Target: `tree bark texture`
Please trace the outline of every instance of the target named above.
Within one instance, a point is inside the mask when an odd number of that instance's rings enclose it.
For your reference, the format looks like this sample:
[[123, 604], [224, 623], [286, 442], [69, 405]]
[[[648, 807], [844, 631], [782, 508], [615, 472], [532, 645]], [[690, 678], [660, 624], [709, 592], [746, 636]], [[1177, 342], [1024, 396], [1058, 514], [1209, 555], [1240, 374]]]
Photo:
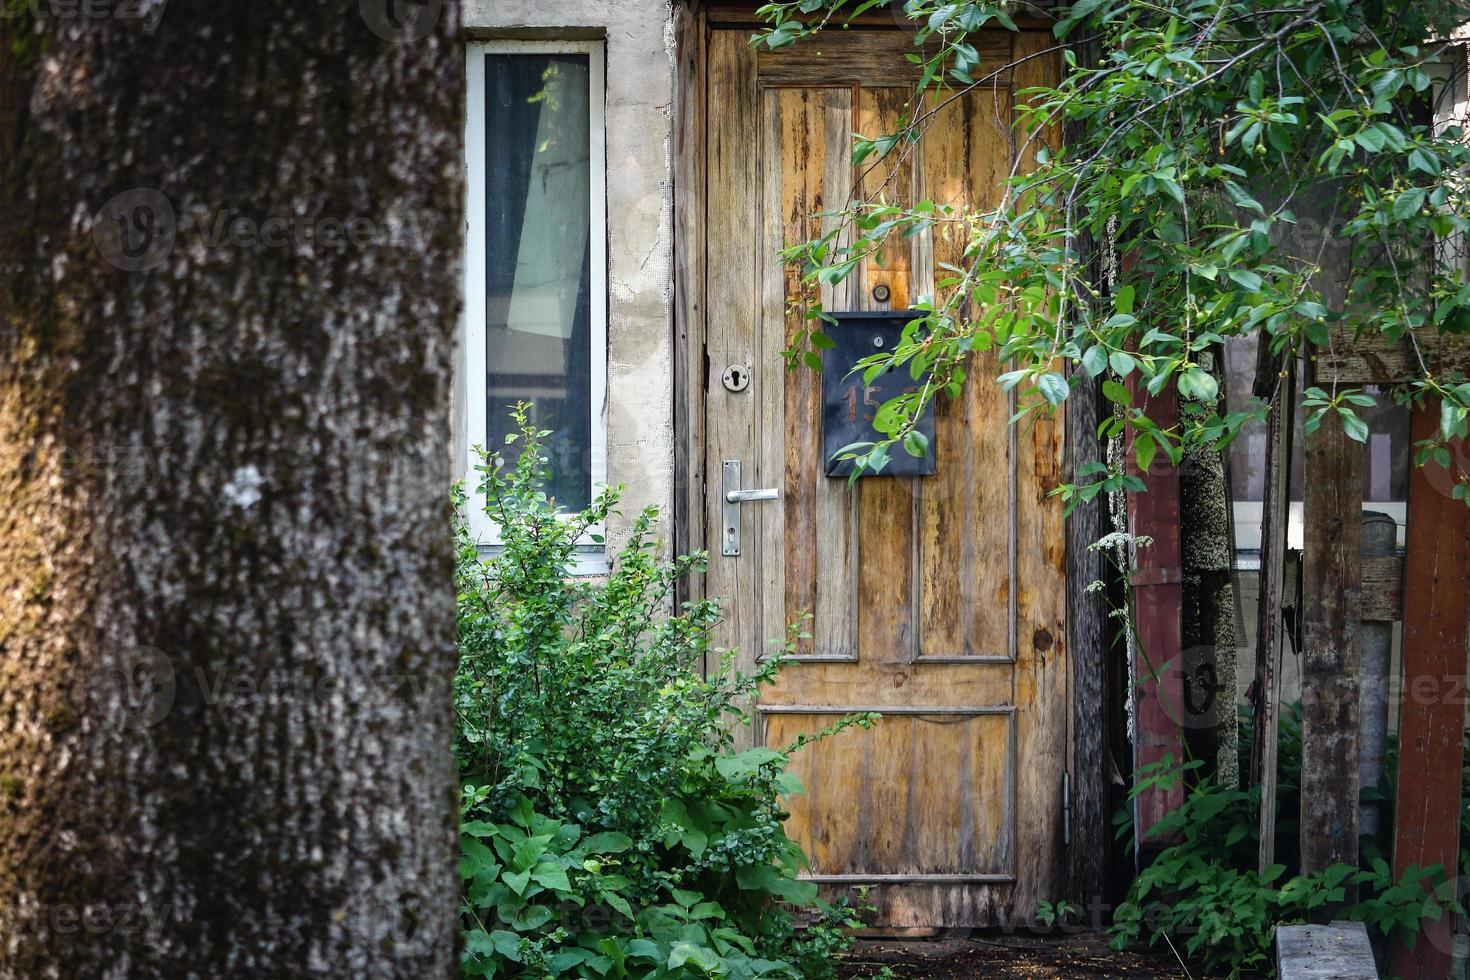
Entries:
[[[1071, 823], [1068, 856], [1069, 897], [1081, 908], [1106, 898], [1110, 827], [1109, 786], [1110, 766], [1107, 709], [1107, 668], [1113, 640], [1105, 593], [1089, 586], [1109, 576], [1104, 553], [1088, 549], [1110, 532], [1104, 494], [1090, 502], [1079, 504], [1067, 520], [1067, 578], [1071, 665]], [[1066, 403], [1066, 427], [1069, 471], [1073, 474], [1088, 462], [1105, 462], [1106, 445], [1096, 434], [1102, 415], [1100, 385], [1084, 379]]]
[[461, 266], [463, 59], [453, 4], [406, 7], [272, 3], [143, 2], [11, 6], [0, 34], [0, 977], [447, 977], [455, 971], [455, 779], [450, 751], [454, 616], [448, 499], [448, 387]]

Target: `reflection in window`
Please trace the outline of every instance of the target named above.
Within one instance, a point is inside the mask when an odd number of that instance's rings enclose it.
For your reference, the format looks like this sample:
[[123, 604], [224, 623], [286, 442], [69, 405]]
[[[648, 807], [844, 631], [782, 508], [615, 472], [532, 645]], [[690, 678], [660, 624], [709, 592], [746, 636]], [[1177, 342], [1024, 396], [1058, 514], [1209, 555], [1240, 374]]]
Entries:
[[591, 137], [589, 56], [585, 53], [529, 54], [486, 54], [486, 391], [487, 448], [500, 448], [513, 425], [507, 412], [519, 400], [531, 403], [533, 424], [553, 434], [546, 439], [552, 478], [547, 490], [567, 512], [583, 508], [590, 501], [592, 477], [592, 402]]

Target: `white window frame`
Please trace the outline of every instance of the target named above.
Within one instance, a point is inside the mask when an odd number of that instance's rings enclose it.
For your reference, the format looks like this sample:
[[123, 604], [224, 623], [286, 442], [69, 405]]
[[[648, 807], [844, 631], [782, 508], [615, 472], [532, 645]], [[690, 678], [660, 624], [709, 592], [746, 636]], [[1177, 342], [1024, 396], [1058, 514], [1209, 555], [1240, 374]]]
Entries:
[[[590, 300], [590, 472], [593, 496], [607, 481], [605, 414], [607, 398], [607, 299], [608, 295], [605, 98], [605, 42], [593, 40], [498, 40], [473, 41], [466, 45], [467, 91], [465, 143], [466, 165], [466, 211], [463, 322], [462, 331], [466, 375], [468, 471], [465, 475], [470, 530], [482, 547], [493, 550], [501, 544], [498, 529], [485, 512], [485, 500], [478, 488], [476, 445], [487, 446], [486, 282], [488, 247], [486, 239], [486, 153], [488, 140], [485, 59], [488, 54], [587, 54], [589, 66], [589, 177], [591, 224], [589, 231], [591, 277]], [[579, 542], [576, 572], [594, 574], [606, 570], [606, 550], [600, 539], [606, 529], [599, 523]]]

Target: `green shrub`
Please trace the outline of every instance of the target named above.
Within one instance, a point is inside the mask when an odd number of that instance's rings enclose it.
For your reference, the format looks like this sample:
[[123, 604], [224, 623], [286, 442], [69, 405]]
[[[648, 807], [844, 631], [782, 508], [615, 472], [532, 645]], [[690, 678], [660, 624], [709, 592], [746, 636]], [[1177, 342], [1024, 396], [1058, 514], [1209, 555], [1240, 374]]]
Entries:
[[[604, 522], [618, 501], [616, 490], [603, 491], [585, 511], [568, 519], [543, 492], [547, 466], [537, 433], [518, 412], [520, 454], [514, 465], [485, 459], [480, 467], [489, 514], [500, 531], [500, 553], [483, 560], [463, 521], [457, 523], [460, 659], [455, 691], [458, 722], [455, 749], [463, 784], [464, 976], [687, 977], [830, 977], [830, 958], [859, 920], [850, 905], [818, 906], [815, 886], [796, 878], [807, 859], [784, 831], [783, 799], [801, 788], [785, 767], [789, 751], [760, 747], [734, 753], [732, 727], [750, 720], [743, 708], [776, 674], [800, 634], [796, 629], [754, 675], [741, 676], [706, 643], [719, 613], [710, 600], [673, 607], [678, 579], [703, 567], [702, 555], [661, 562], [651, 535], [654, 509], [639, 513], [605, 580], [569, 577], [578, 541]], [[791, 905], [819, 921], [799, 930]], [[872, 721], [866, 717], [845, 720], [829, 731]]]
[[[1333, 917], [1367, 923], [1374, 934], [1382, 939], [1396, 933], [1412, 945], [1424, 919], [1462, 910], [1441, 867], [1410, 867], [1396, 883], [1387, 860], [1366, 848], [1362, 868], [1338, 863], [1316, 874], [1291, 874], [1288, 864], [1278, 862], [1261, 873], [1258, 868], [1260, 788], [1232, 789], [1202, 778], [1185, 787], [1183, 802], [1151, 828], [1147, 838], [1168, 842], [1135, 878], [1124, 901], [1115, 912], [1112, 927], [1115, 949], [1146, 937], [1151, 945], [1165, 940], [1199, 962], [1213, 975], [1270, 970], [1276, 925], [1304, 922], [1323, 905], [1344, 906], [1350, 887], [1358, 890], [1359, 899], [1338, 909]], [[1151, 789], [1171, 789], [1190, 780], [1204, 764], [1198, 760], [1180, 764], [1170, 758], [1139, 770], [1130, 800]], [[1283, 711], [1279, 787], [1294, 795], [1298, 784], [1300, 707]], [[1130, 808], [1114, 814], [1117, 836], [1132, 838], [1134, 826]], [[1282, 805], [1277, 836], [1295, 835], [1294, 808]]]

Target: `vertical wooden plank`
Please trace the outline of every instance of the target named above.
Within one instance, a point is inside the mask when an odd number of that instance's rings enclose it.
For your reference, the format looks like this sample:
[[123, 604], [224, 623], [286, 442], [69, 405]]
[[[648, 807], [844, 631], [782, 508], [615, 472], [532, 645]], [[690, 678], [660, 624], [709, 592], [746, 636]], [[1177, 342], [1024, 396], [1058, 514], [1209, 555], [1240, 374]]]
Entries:
[[[1410, 866], [1441, 865], [1452, 878], [1457, 876], [1467, 631], [1470, 626], [1470, 507], [1449, 495], [1456, 478], [1454, 471], [1431, 464], [1410, 470], [1403, 609], [1402, 692], [1399, 726], [1399, 750], [1393, 862], [1396, 877]], [[1423, 933], [1411, 951], [1396, 943], [1391, 952], [1391, 974], [1406, 977], [1441, 978], [1449, 976], [1453, 937], [1453, 915], [1422, 921]], [[1425, 405], [1413, 409], [1411, 431], [1414, 442], [1432, 437], [1437, 426], [1437, 408]], [[1470, 446], [1460, 441], [1453, 452], [1461, 478], [1470, 476]]]
[[1259, 826], [1258, 870], [1263, 873], [1275, 860], [1276, 786], [1281, 675], [1280, 668], [1285, 636], [1283, 610], [1289, 504], [1289, 486], [1295, 411], [1295, 376], [1293, 360], [1287, 368], [1272, 402], [1268, 418], [1268, 455], [1266, 461], [1258, 597], [1257, 646], [1251, 780], [1261, 786]]
[[[757, 462], [759, 386], [754, 375], [750, 388], [742, 392], [728, 392], [718, 380], [728, 364], [756, 364], [760, 310], [759, 216], [761, 207], [758, 159], [759, 139], [755, 55], [741, 32], [712, 32], [708, 44], [708, 76], [707, 215], [720, 215], [720, 232], [708, 236], [707, 263], [721, 272], [706, 282], [708, 375], [706, 382], [705, 513], [710, 559], [706, 582], [706, 593], [721, 600], [724, 619], [715, 640], [717, 645], [739, 648], [738, 669], [751, 670], [760, 651], [758, 569], [750, 548], [757, 542], [759, 505], [741, 507], [740, 530], [744, 547], [742, 556], [727, 558], [719, 554], [723, 512], [720, 494], [721, 460], [738, 457], [752, 473]], [[736, 729], [737, 740], [749, 744], [749, 728]]]
[[[826, 478], [822, 458], [821, 375], [803, 367], [776, 375], [763, 392], [764, 431], [772, 468], [761, 478], [784, 489], [779, 515], [773, 507], [763, 525], [761, 545], [769, 573], [764, 586], [764, 635], [776, 639], [786, 624], [805, 612], [812, 612], [811, 637], [798, 652], [821, 657], [855, 657], [856, 541], [856, 502], [843, 481]], [[808, 326], [801, 303], [801, 270], [776, 258], [781, 247], [831, 230], [836, 219], [820, 215], [846, 199], [852, 187], [848, 147], [852, 94], [849, 88], [767, 88], [763, 95], [769, 168], [764, 168], [764, 259], [769, 265], [763, 302], [762, 365], [781, 365], [781, 353], [797, 331]], [[847, 283], [823, 287], [823, 308], [846, 309], [851, 288]]]
[[[1070, 822], [1067, 855], [1068, 898], [1084, 910], [1105, 895], [1110, 842], [1109, 763], [1107, 704], [1107, 665], [1111, 655], [1114, 624], [1109, 617], [1105, 595], [1089, 588], [1093, 582], [1107, 579], [1105, 556], [1088, 548], [1111, 531], [1103, 495], [1091, 502], [1079, 505], [1066, 520], [1066, 584], [1071, 716], [1068, 752]], [[1082, 382], [1065, 403], [1066, 467], [1069, 481], [1088, 462], [1104, 462], [1105, 445], [1096, 435], [1103, 411], [1100, 385], [1090, 380]]]
[[779, 253], [785, 243], [810, 237], [809, 215], [820, 192], [820, 160], [815, 168], [806, 165], [814, 150], [821, 152], [820, 139], [814, 148], [814, 93], [809, 88], [761, 88], [759, 95], [761, 136], [759, 178], [761, 182], [760, 281], [760, 323], [751, 380], [761, 418], [757, 466], [748, 469], [751, 487], [781, 487], [783, 496], [776, 504], [750, 507], [760, 526], [759, 543], [745, 559], [760, 566], [762, 611], [758, 640], [764, 653], [766, 642], [779, 636], [787, 616], [812, 609], [815, 587], [814, 555], [816, 535], [812, 475], [801, 463], [820, 439], [812, 410], [819, 379], [811, 371], [777, 372], [764, 367], [779, 364], [786, 337], [801, 325], [801, 310], [788, 308], [800, 295], [800, 270], [780, 262]]
[[[1181, 722], [1183, 706], [1182, 672], [1178, 661], [1182, 651], [1182, 585], [1178, 472], [1160, 455], [1148, 473], [1137, 470], [1131, 433], [1127, 453], [1128, 471], [1143, 480], [1147, 491], [1127, 497], [1132, 535], [1152, 538], [1148, 547], [1135, 547], [1130, 582], [1134, 593], [1135, 637], [1133, 693], [1135, 727], [1133, 753], [1135, 771], [1171, 756], [1176, 764], [1184, 761]], [[1161, 842], [1146, 835], [1164, 815], [1180, 806], [1183, 798], [1182, 783], [1170, 789], [1153, 788], [1137, 796], [1134, 803], [1135, 833], [1140, 855]], [[1147, 400], [1147, 416], [1163, 428], [1172, 428], [1178, 423], [1178, 396], [1172, 385]], [[1136, 399], [1142, 386], [1136, 373], [1127, 379]]]
[[[1060, 502], [1047, 495], [1062, 481], [1063, 418], [1036, 417], [1028, 429], [1012, 429], [1015, 451], [1013, 513], [1015, 536], [1011, 557], [1015, 578], [1010, 587], [1015, 597], [1012, 641], [1015, 659], [1014, 686], [1016, 754], [1019, 760], [1016, 799], [1025, 801], [1026, 810], [1016, 816], [1016, 867], [1020, 872], [1013, 894], [1013, 906], [1030, 914], [1039, 899], [1055, 899], [1062, 894], [1062, 782], [1066, 750], [1068, 655], [1066, 643], [1065, 531]], [[1013, 58], [1028, 59], [1015, 69], [1014, 89], [1056, 84], [1061, 64], [1058, 53], [1030, 57], [1055, 44], [1050, 33], [1030, 31], [1014, 36]], [[1061, 132], [1054, 128], [1028, 150], [1019, 167], [1024, 172], [1035, 168], [1035, 153], [1045, 144], [1055, 148]]]
[[[704, 290], [705, 110], [706, 30], [702, 15], [681, 4], [673, 7], [676, 42], [676, 63], [674, 141], [674, 321], [675, 339], [674, 388], [675, 472], [673, 534], [675, 554], [687, 554], [705, 547], [704, 518]], [[704, 577], [692, 574], [678, 585], [677, 599], [680, 603], [704, 597]]]
[[[1087, 910], [1105, 899], [1111, 836], [1109, 788], [1112, 769], [1108, 743], [1108, 667], [1113, 654], [1116, 625], [1110, 617], [1106, 593], [1091, 589], [1092, 583], [1109, 579], [1108, 564], [1104, 554], [1088, 549], [1113, 529], [1105, 494], [1089, 502], [1078, 503], [1066, 523], [1068, 648], [1070, 662], [1068, 771], [1070, 775], [1067, 868], [1069, 901]], [[1089, 463], [1106, 463], [1106, 443], [1096, 435], [1105, 412], [1111, 413], [1101, 393], [1101, 378], [1089, 379], [1084, 375], [1066, 403], [1066, 479], [1076, 483], [1076, 474]], [[1102, 257], [1098, 240], [1084, 233], [1071, 243], [1083, 261], [1101, 273]], [[1096, 67], [1099, 58], [1098, 45], [1093, 42], [1071, 46], [1081, 68]], [[1080, 142], [1085, 124], [1078, 120], [1064, 127], [1063, 142]]]
[[[1001, 371], [995, 350], [973, 352], [966, 367], [970, 379], [957, 399], [939, 398], [936, 404], [936, 475], [920, 481], [919, 521], [920, 533], [919, 619], [921, 656], [1010, 656], [1008, 597], [1010, 587], [1008, 563], [999, 559], [1007, 553], [1009, 537], [1008, 474], [1011, 464], [1008, 432], [994, 421], [1009, 416], [1006, 394], [992, 381]], [[996, 206], [1010, 168], [1010, 90], [995, 92], [981, 90], [952, 102], [936, 116], [922, 147], [921, 173], [923, 197], [975, 213]], [[967, 236], [957, 228], [943, 225], [932, 238], [933, 263], [962, 267]], [[952, 93], [934, 93], [930, 98], [931, 108], [952, 97]], [[933, 278], [953, 275], [943, 271], [929, 274], [928, 289], [933, 290]]]
[[[882, 477], [859, 481], [859, 523], [863, 533], [859, 546], [859, 634], [863, 643], [862, 657], [874, 662], [899, 664], [911, 662], [916, 654], [917, 637], [914, 604], [916, 586], [915, 565], [914, 491], [911, 477]], [[862, 264], [859, 303], [864, 310], [909, 308], [912, 263], [909, 239], [891, 238], [882, 250]], [[904, 206], [913, 204], [914, 167], [908, 148], [900, 144], [875, 165], [864, 162], [865, 172], [858, 193], [865, 199], [881, 199]], [[858, 132], [871, 137], [896, 132], [907, 111], [908, 88], [858, 89]], [[889, 291], [886, 300], [874, 295], [880, 285]]]
[[1362, 447], [1348, 438], [1331, 412], [1318, 430], [1306, 436], [1304, 474], [1304, 529], [1302, 694], [1301, 855], [1303, 873], [1317, 871], [1339, 862], [1357, 865], [1359, 761], [1358, 754], [1359, 676], [1358, 641], [1362, 491]]
[[[805, 463], [817, 472], [816, 503], [817, 542], [816, 547], [816, 607], [812, 626], [814, 655], [856, 658], [858, 654], [858, 622], [859, 490], [848, 488], [845, 480], [825, 478], [820, 448]], [[854, 88], [823, 89], [824, 168], [818, 211], [837, 212], [849, 202], [853, 193], [853, 168], [851, 164], [851, 134], [854, 130]], [[825, 310], [857, 310], [858, 277], [850, 277], [842, 283], [823, 286], [821, 296]], [[831, 216], [822, 219], [822, 233], [830, 233], [840, 220]], [[839, 237], [839, 246], [850, 241], [850, 230]], [[820, 421], [815, 421], [814, 430], [820, 432]]]
[[[883, 247], [863, 265], [862, 274], [864, 309], [908, 309], [911, 300], [912, 240], [892, 235]], [[907, 206], [912, 204], [915, 175], [913, 156], [914, 146], [901, 141], [876, 163], [871, 157], [860, 166], [862, 180], [859, 192], [863, 200]], [[913, 89], [905, 87], [859, 88], [857, 131], [870, 139], [898, 132], [904, 119], [911, 115], [909, 103]], [[882, 300], [872, 295], [879, 285], [889, 287], [890, 299]]]

